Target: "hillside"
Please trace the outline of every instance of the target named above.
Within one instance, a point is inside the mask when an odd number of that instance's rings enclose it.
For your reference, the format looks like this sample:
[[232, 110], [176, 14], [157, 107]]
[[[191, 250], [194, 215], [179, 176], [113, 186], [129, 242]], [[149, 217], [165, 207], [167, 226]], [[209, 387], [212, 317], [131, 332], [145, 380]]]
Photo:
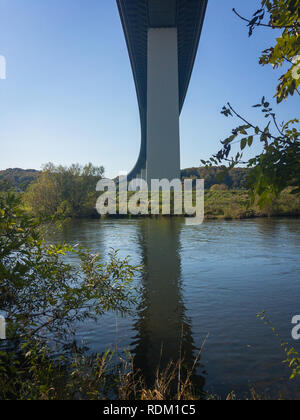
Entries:
[[14, 188], [21, 191], [25, 191], [29, 184], [37, 179], [41, 172], [33, 169], [26, 170], [18, 168], [11, 168], [4, 170], [0, 171], [0, 183], [2, 184], [7, 183], [10, 188]]
[[227, 175], [225, 179], [221, 182], [217, 180], [217, 175], [223, 170], [219, 167], [213, 167], [209, 168], [203, 167], [191, 167], [193, 168], [188, 168], [181, 171], [181, 175], [182, 179], [205, 179], [205, 189], [208, 189], [212, 186], [216, 184], [226, 184], [229, 189], [241, 189], [245, 188], [246, 180], [248, 172], [248, 168], [235, 168], [231, 170], [230, 174]]
[[[182, 179], [205, 179], [205, 190], [216, 184], [226, 184], [229, 189], [244, 189], [248, 170], [244, 168], [234, 168], [226, 177], [223, 182], [217, 181], [217, 175], [222, 170], [218, 167], [207, 168], [203, 167], [194, 167], [183, 169], [181, 172]], [[25, 170], [20, 168], [11, 168], [0, 171], [0, 184], [6, 181], [10, 187], [21, 191], [25, 191], [30, 183], [35, 181], [42, 172], [32, 169]]]

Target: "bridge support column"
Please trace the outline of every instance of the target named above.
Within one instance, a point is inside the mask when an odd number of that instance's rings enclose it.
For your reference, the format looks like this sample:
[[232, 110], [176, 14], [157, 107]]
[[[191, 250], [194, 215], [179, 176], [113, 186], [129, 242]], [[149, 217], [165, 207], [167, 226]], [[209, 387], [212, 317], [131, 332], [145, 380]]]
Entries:
[[141, 171], [141, 178], [144, 180], [146, 180], [146, 171], [147, 170], [143, 169]]
[[148, 28], [148, 64], [147, 87], [147, 150], [146, 154], [147, 160], [147, 181], [150, 190], [151, 187], [151, 179], [166, 179], [171, 180], [176, 178], [180, 178], [180, 151], [179, 128], [179, 92], [177, 28]]

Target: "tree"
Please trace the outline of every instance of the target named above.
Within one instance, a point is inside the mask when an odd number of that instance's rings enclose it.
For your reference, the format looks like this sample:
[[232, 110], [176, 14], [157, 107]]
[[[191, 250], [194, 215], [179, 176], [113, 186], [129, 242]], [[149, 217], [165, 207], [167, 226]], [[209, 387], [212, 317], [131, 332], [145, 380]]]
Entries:
[[103, 177], [104, 171], [104, 167], [95, 167], [90, 163], [83, 167], [75, 163], [69, 167], [58, 166], [48, 163], [44, 167], [41, 175], [36, 182], [30, 185], [24, 196], [24, 201], [27, 208], [36, 216], [42, 215], [51, 217], [56, 215], [64, 217], [88, 217], [97, 215], [95, 208], [97, 198], [96, 189], [97, 182]]
[[0, 177], [0, 192], [6, 192], [10, 190], [11, 189], [11, 185], [10, 184], [6, 179], [1, 179]]
[[[26, 337], [45, 337], [50, 335], [55, 341], [62, 341], [69, 337], [75, 322], [79, 322], [89, 318], [94, 319], [105, 312], [111, 310], [126, 313], [133, 300], [131, 283], [135, 270], [133, 266], [129, 265], [128, 260], [119, 260], [116, 253], [112, 252], [107, 263], [101, 262], [101, 257], [79, 247], [75, 248], [67, 244], [59, 245], [46, 245], [36, 221], [26, 214], [20, 206], [20, 198], [11, 193], [0, 197], [0, 311], [4, 312], [8, 321], [8, 331], [10, 339]], [[66, 264], [65, 257], [68, 253], [78, 257], [79, 265]]]
[[[74, 334], [79, 323], [87, 319], [95, 319], [108, 311], [115, 311], [123, 314], [128, 313], [135, 300], [135, 291], [132, 282], [136, 268], [129, 264], [128, 259], [120, 260], [116, 252], [111, 252], [107, 263], [103, 262], [100, 256], [92, 254], [87, 250], [66, 245], [46, 245], [37, 222], [25, 213], [21, 206], [20, 197], [10, 192], [0, 196], [0, 313], [5, 315], [7, 323], [7, 344], [0, 350], [0, 399], [101, 398], [106, 381], [108, 365], [113, 353], [108, 351], [102, 356], [86, 357], [84, 350], [73, 344]], [[78, 264], [70, 265], [64, 260], [67, 253], [77, 257]]]
[[[261, 127], [238, 113], [229, 102], [221, 111], [225, 116], [238, 118], [242, 124], [235, 127], [227, 138], [221, 142], [222, 146], [221, 150], [207, 161], [201, 161], [208, 166], [222, 164], [229, 161], [228, 167], [223, 166], [223, 177], [238, 164], [245, 164], [249, 169], [247, 184], [250, 189], [252, 201], [258, 196], [258, 203], [262, 208], [268, 201], [270, 202], [282, 192], [286, 187], [291, 186], [295, 187], [293, 193], [300, 193], [300, 143], [299, 120], [295, 118], [285, 123], [278, 124], [276, 114], [264, 96], [260, 103], [253, 106], [261, 109], [268, 122], [265, 127]], [[254, 29], [262, 26], [281, 31], [281, 36], [276, 39], [276, 44], [265, 50], [260, 58], [260, 65], [271, 64], [275, 69], [287, 62], [290, 68], [281, 76], [275, 97], [278, 103], [295, 93], [300, 94], [298, 88], [300, 81], [300, 0], [262, 0], [260, 9], [256, 11], [251, 19], [244, 18], [234, 9], [234, 13], [249, 24], [249, 36], [252, 36]], [[243, 150], [247, 147], [251, 147], [257, 139], [263, 146], [263, 151], [246, 162], [243, 159]], [[240, 144], [240, 150], [235, 157], [231, 157], [232, 145], [236, 143]]]
[[0, 191], [5, 189], [2, 182], [9, 184], [10, 188], [19, 191], [25, 191], [29, 185], [37, 179], [41, 172], [34, 170], [30, 170], [32, 169], [25, 170], [18, 168], [11, 168], [1, 171], [0, 172]]
[[228, 186], [225, 184], [214, 184], [216, 185], [212, 185], [210, 188], [210, 191], [228, 191]]

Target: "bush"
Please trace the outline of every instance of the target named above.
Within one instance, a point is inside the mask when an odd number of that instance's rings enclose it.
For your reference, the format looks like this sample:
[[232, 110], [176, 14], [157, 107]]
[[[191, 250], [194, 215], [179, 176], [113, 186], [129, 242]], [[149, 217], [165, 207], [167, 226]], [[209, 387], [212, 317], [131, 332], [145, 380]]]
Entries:
[[77, 164], [69, 167], [55, 166], [50, 163], [45, 166], [43, 171], [37, 181], [31, 184], [24, 195], [24, 203], [28, 210], [35, 216], [42, 216], [77, 217], [87, 217], [98, 216], [95, 207], [97, 198], [96, 187], [97, 182], [103, 177], [104, 171], [104, 167], [94, 167], [91, 163], [83, 167]]
[[227, 185], [223, 184], [214, 184], [216, 185], [211, 186], [210, 191], [227, 191], [229, 189]]
[[[7, 319], [7, 338], [5, 351], [0, 352], [0, 399], [11, 398], [34, 398], [48, 395], [48, 387], [71, 381], [70, 371], [78, 356], [71, 345], [75, 331], [75, 325], [87, 319], [95, 319], [107, 311], [115, 311], [126, 314], [135, 300], [135, 292], [132, 283], [134, 274], [137, 268], [130, 265], [127, 259], [120, 261], [116, 252], [112, 252], [107, 263], [103, 263], [99, 255], [95, 255], [81, 248], [74, 248], [69, 245], [46, 245], [42, 237], [41, 230], [35, 221], [20, 208], [20, 198], [11, 192], [0, 195], [0, 311]], [[72, 265], [65, 263], [64, 256], [68, 253], [75, 255], [81, 264]], [[82, 380], [89, 363], [85, 361], [82, 373]], [[101, 362], [99, 356], [95, 369]]]

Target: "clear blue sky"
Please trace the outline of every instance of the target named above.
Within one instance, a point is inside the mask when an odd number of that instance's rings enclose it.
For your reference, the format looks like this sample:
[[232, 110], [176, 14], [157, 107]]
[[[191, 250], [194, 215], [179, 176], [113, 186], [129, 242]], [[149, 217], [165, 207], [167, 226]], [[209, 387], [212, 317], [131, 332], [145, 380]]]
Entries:
[[[130, 64], [115, 0], [0, 0], [0, 55], [5, 55], [7, 62], [7, 80], [0, 80], [0, 169], [15, 167], [40, 169], [43, 164], [51, 160], [54, 164], [88, 163], [105, 166], [107, 176], [112, 177], [123, 171], [129, 171], [136, 162], [140, 145], [140, 128], [137, 102]], [[205, 159], [218, 150], [219, 140], [225, 138], [235, 122], [220, 115], [220, 109], [228, 100], [241, 112], [255, 118], [257, 111], [249, 108], [263, 96], [272, 97], [281, 72], [259, 66], [258, 57], [261, 50], [270, 46], [276, 33], [262, 28], [249, 40], [246, 27], [232, 12], [233, 6], [246, 15], [252, 14], [260, 3], [256, 0], [210, 0], [192, 78], [181, 119], [181, 167], [199, 166], [201, 159]], [[297, 116], [299, 112], [299, 96], [277, 107], [281, 120]]]

